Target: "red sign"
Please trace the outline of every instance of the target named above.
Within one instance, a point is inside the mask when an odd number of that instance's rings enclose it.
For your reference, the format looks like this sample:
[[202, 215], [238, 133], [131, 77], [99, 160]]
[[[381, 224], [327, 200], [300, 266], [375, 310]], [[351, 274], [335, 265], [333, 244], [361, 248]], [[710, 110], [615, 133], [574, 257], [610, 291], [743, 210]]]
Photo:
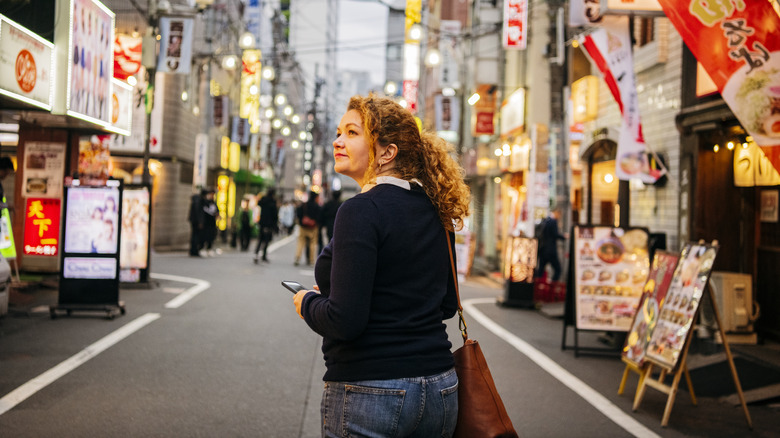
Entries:
[[114, 77], [125, 81], [129, 76], [133, 76], [140, 70], [142, 54], [142, 38], [121, 34], [117, 34], [114, 44]]
[[527, 0], [504, 0], [503, 37], [503, 45], [505, 48], [518, 49], [525, 49], [527, 46], [527, 17], [528, 9]]
[[402, 93], [403, 97], [407, 103], [407, 109], [414, 115], [417, 111], [417, 101], [418, 85], [418, 81], [414, 80], [404, 80]]
[[664, 12], [680, 34], [684, 41], [715, 83], [723, 98], [745, 129], [762, 148], [775, 167], [780, 170], [780, 37], [780, 18], [769, 1], [720, 0], [716, 1], [659, 0]]
[[27, 198], [25, 213], [24, 238], [23, 253], [29, 255], [56, 256], [59, 251], [60, 219], [61, 208], [60, 207], [60, 199], [52, 198]]
[[482, 111], [476, 113], [476, 120], [475, 127], [474, 131], [476, 135], [492, 135], [495, 133], [494, 124], [494, 112], [486, 112]]
[[24, 92], [29, 93], [34, 89], [37, 75], [37, 71], [35, 61], [33, 55], [27, 50], [22, 49], [19, 53], [16, 60], [16, 66], [15, 70], [17, 83]]

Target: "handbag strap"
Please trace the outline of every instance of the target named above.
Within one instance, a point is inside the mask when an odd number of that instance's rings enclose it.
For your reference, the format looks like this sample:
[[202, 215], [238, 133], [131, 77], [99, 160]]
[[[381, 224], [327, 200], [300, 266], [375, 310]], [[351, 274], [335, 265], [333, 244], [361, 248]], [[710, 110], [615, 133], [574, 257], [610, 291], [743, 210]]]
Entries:
[[464, 345], [468, 338], [467, 326], [463, 317], [463, 309], [461, 303], [459, 292], [458, 281], [452, 248], [452, 244], [449, 231], [445, 229], [445, 234], [447, 239], [451, 270], [453, 277], [454, 285], [457, 299], [459, 320], [459, 329], [463, 338]]

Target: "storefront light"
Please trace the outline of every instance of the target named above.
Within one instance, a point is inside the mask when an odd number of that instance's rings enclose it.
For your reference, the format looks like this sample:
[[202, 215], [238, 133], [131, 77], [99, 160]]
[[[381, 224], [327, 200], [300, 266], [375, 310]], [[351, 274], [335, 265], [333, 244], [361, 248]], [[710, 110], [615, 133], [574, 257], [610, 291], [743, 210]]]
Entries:
[[186, 102], [188, 100], [189, 96], [187, 90], [183, 90], [181, 94], [181, 100]]
[[387, 81], [384, 87], [384, 91], [386, 95], [391, 96], [395, 95], [398, 91], [398, 86], [396, 82], [392, 81]]
[[293, 114], [290, 120], [293, 124], [298, 124], [300, 121], [300, 116], [296, 114]]
[[293, 106], [288, 105], [284, 107], [283, 111], [284, 115], [289, 117], [290, 116], [292, 115], [294, 111], [292, 107]]
[[446, 87], [442, 89], [442, 94], [443, 96], [450, 97], [455, 96], [456, 93], [454, 88], [450, 87]]
[[287, 101], [287, 99], [285, 95], [283, 94], [277, 94], [275, 98], [275, 103], [280, 106], [285, 104]]
[[425, 58], [425, 64], [429, 67], [433, 67], [437, 66], [441, 64], [441, 55], [438, 50], [434, 48], [430, 48], [427, 52]]
[[296, 149], [298, 148], [300, 144], [297, 140], [293, 140], [291, 143], [291, 147], [292, 149]]
[[262, 78], [266, 80], [271, 81], [275, 78], [275, 72], [272, 66], [266, 66], [262, 68], [261, 73]]
[[239, 42], [239, 46], [243, 49], [249, 49], [254, 47], [256, 42], [255, 36], [251, 32], [247, 31], [240, 36]]
[[468, 104], [472, 106], [476, 104], [480, 99], [480, 95], [476, 92], [470, 96], [468, 100]]
[[423, 29], [422, 27], [419, 23], [415, 23], [409, 27], [408, 36], [409, 39], [415, 41], [421, 41], [423, 34]]
[[729, 150], [733, 150], [735, 146], [733, 141], [729, 141], [727, 144], [727, 149]]
[[713, 150], [716, 154], [718, 152], [720, 148], [718, 144], [715, 144], [713, 148]]
[[305, 131], [301, 131], [299, 134], [299, 136], [300, 140], [305, 141], [307, 138], [307, 133]]
[[291, 132], [291, 130], [289, 126], [284, 126], [281, 130], [282, 135], [285, 136], [289, 136]]
[[511, 150], [509, 144], [504, 144], [502, 147], [502, 155], [507, 156], [511, 155]]
[[129, 76], [127, 79], [127, 83], [132, 86], [135, 86], [137, 83], [137, 79], [134, 77], [136, 76]]
[[494, 179], [493, 180], [495, 184], [500, 184], [502, 180], [501, 177], [494, 177]]
[[502, 154], [502, 149], [500, 148], [496, 148], [494, 152], [494, 155], [498, 157], [500, 157]]
[[404, 99], [400, 99], [398, 102], [401, 107], [406, 108], [407, 108], [408, 104], [406, 100]]
[[234, 70], [237, 66], [238, 60], [237, 62], [237, 57], [233, 55], [227, 55], [229, 56], [225, 56], [222, 60], [222, 67], [227, 70]]
[[199, 116], [200, 112], [199, 106], [194, 106], [192, 110], [193, 114], [197, 116], [198, 114]]
[[274, 110], [271, 108], [269, 108], [265, 110], [265, 117], [269, 119], [270, 119], [274, 117]]
[[743, 149], [747, 149], [749, 146], [747, 142], [746, 142], [742, 143], [742, 145]]
[[282, 122], [279, 118], [273, 120], [272, 125], [274, 129], [278, 129], [282, 127]]
[[613, 182], [614, 178], [612, 174], [610, 173], [606, 173], [603, 178], [605, 182], [605, 183], [610, 184]]

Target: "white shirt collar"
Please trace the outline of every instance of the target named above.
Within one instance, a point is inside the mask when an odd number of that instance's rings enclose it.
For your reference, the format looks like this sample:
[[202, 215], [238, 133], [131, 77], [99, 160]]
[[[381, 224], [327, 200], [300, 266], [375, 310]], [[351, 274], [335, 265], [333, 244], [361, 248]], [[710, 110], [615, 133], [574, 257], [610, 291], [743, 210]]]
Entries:
[[389, 184], [397, 186], [410, 191], [411, 187], [410, 182], [413, 182], [417, 184], [422, 187], [421, 182], [415, 178], [410, 181], [406, 181], [402, 179], [390, 176], [381, 176], [376, 178], [376, 183], [368, 184], [364, 185], [360, 193], [365, 193], [377, 185], [382, 184]]

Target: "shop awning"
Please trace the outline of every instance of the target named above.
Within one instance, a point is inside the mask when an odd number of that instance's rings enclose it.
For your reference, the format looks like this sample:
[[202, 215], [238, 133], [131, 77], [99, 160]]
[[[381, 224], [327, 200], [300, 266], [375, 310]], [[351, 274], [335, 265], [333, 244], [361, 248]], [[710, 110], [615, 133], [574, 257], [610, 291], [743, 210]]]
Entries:
[[248, 178], [248, 183], [253, 186], [263, 187], [267, 185], [268, 183], [265, 178], [259, 175], [256, 175], [244, 169], [241, 169], [233, 174], [233, 181], [238, 184], [239, 183], [246, 183]]

